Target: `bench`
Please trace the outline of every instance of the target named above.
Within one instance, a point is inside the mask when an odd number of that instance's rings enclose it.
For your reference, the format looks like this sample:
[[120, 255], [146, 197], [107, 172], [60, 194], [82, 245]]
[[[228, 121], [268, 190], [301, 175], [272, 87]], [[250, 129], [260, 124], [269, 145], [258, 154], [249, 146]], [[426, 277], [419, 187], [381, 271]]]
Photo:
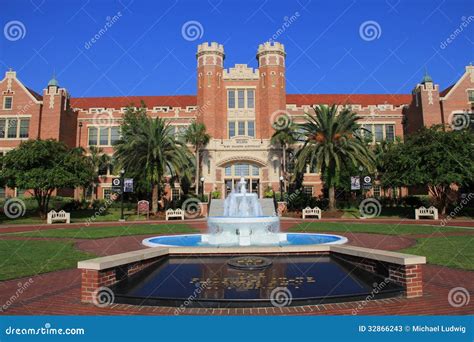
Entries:
[[321, 209], [318, 207], [313, 208], [307, 207], [302, 211], [302, 218], [304, 219], [308, 216], [315, 216], [319, 219], [321, 219]]
[[415, 209], [415, 219], [418, 220], [419, 220], [420, 216], [427, 216], [431, 217], [436, 220], [438, 220], [438, 209], [432, 206], [428, 208], [426, 208], [422, 206], [418, 209]]
[[54, 223], [55, 222], [64, 222], [68, 224], [70, 223], [70, 213], [68, 213], [63, 210], [56, 212], [55, 210], [51, 210], [47, 215], [47, 223], [50, 224]]
[[172, 210], [174, 209], [170, 209], [166, 210], [166, 220], [169, 220], [169, 218], [179, 218], [182, 220], [184, 220], [184, 212], [183, 210], [178, 208], [179, 209]]

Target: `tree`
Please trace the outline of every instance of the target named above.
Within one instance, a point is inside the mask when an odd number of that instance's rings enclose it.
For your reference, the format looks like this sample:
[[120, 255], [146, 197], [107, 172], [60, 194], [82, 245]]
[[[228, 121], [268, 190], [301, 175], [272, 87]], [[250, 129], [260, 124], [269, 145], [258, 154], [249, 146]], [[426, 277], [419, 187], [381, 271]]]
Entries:
[[357, 122], [358, 119], [355, 113], [345, 108], [341, 110], [339, 114], [337, 113], [338, 109], [337, 105], [327, 106], [322, 105], [313, 107], [314, 115], [306, 112], [306, 121], [298, 126], [301, 131], [301, 136], [304, 140], [303, 145], [297, 153], [296, 158], [296, 167], [301, 172], [305, 169], [308, 164], [312, 168], [318, 170], [324, 177], [324, 181], [329, 193], [329, 211], [335, 211], [335, 187], [340, 183], [340, 172], [342, 167], [347, 167], [351, 164], [355, 166], [358, 165], [365, 167], [371, 171], [374, 167], [374, 157], [360, 133], [360, 126]]
[[186, 145], [175, 137], [173, 133], [172, 128], [166, 121], [160, 118], [151, 118], [146, 115], [146, 106], [138, 109], [128, 108], [124, 116], [123, 122], [121, 126], [121, 137], [114, 146], [115, 151], [114, 155], [117, 161], [126, 172], [126, 174], [145, 179], [151, 185], [152, 193], [152, 211], [157, 212], [159, 208], [158, 203], [161, 199], [163, 194], [161, 185], [166, 175], [175, 176], [184, 173], [191, 162], [189, 156], [189, 152]]
[[282, 127], [278, 122], [272, 126], [276, 129], [271, 138], [271, 143], [275, 145], [280, 145], [282, 149], [281, 163], [282, 173], [283, 176], [286, 177], [287, 169], [286, 163], [287, 163], [287, 148], [296, 142], [295, 133], [296, 135], [295, 128], [295, 124], [288, 120], [286, 122]]
[[91, 165], [94, 171], [94, 176], [91, 181], [93, 198], [97, 200], [97, 184], [99, 183], [99, 179], [101, 172], [99, 171], [106, 169], [111, 165], [112, 159], [109, 155], [105, 154], [102, 148], [94, 146], [89, 146], [89, 154], [87, 157], [88, 161]]
[[84, 150], [81, 148], [70, 149], [62, 142], [50, 139], [46, 140], [29, 140], [22, 143], [16, 148], [10, 151], [3, 157], [2, 161], [4, 166], [0, 173], [2, 180], [11, 188], [17, 187], [25, 189], [31, 189], [38, 204], [38, 210], [41, 217], [45, 218], [48, 211], [49, 203], [51, 196], [56, 189], [67, 188], [74, 188], [78, 186], [82, 186], [88, 182], [93, 178], [93, 170], [84, 155]]
[[443, 215], [450, 201], [449, 194], [453, 185], [460, 187], [468, 185], [474, 177], [474, 135], [467, 130], [457, 131], [446, 131], [440, 125], [422, 129], [406, 138], [405, 143], [398, 144], [387, 152], [384, 163], [386, 169], [382, 177], [382, 183], [386, 186], [422, 186], [426, 187]]
[[194, 149], [195, 157], [195, 184], [196, 194], [198, 193], [200, 177], [199, 178], [201, 165], [199, 151], [203, 149], [210, 141], [210, 135], [206, 133], [206, 128], [204, 124], [193, 121], [188, 127], [184, 134], [184, 138], [186, 143], [193, 145]]

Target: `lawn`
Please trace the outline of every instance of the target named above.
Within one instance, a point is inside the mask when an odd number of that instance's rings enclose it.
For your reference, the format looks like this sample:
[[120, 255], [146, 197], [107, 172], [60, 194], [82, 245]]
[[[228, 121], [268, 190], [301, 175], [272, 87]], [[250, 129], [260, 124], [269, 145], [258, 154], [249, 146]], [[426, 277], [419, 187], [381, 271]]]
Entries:
[[468, 236], [451, 236], [445, 237], [419, 238], [416, 245], [399, 251], [399, 252], [425, 256], [427, 257], [427, 262], [433, 264], [441, 265], [449, 267], [466, 269], [469, 270], [474, 270], [474, 235]]
[[88, 259], [95, 257], [93, 254], [80, 251], [74, 248], [73, 242], [45, 241], [9, 240], [0, 240], [0, 280], [4, 280], [17, 278], [64, 269], [75, 268], [78, 261]]
[[466, 231], [466, 229], [454, 227], [428, 226], [426, 225], [410, 225], [388, 224], [376, 224], [370, 223], [370, 218], [365, 221], [360, 223], [345, 223], [339, 222], [335, 223], [329, 222], [307, 222], [301, 223], [296, 226], [288, 229], [293, 232], [348, 232], [367, 233], [392, 235], [409, 234], [429, 234], [435, 232], [459, 232]]
[[124, 236], [154, 234], [158, 235], [163, 234], [190, 233], [195, 233], [200, 231], [185, 224], [137, 224], [136, 225], [87, 228], [76, 228], [41, 230], [18, 233], [11, 233], [7, 235], [12, 235], [32, 237], [57, 238], [95, 239]]

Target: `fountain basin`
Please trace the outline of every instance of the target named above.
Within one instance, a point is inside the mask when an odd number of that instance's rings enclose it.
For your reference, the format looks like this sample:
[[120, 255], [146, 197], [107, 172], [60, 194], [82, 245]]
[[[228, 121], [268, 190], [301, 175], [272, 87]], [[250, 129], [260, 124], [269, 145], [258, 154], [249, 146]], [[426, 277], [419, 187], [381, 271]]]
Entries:
[[[209, 244], [209, 234], [186, 234], [184, 235], [167, 235], [148, 238], [143, 240], [142, 244], [148, 247], [220, 247], [235, 246], [235, 244], [221, 245], [213, 245]], [[337, 235], [329, 234], [301, 233], [278, 233], [274, 234], [278, 237], [279, 242], [273, 244], [273, 246], [287, 246], [310, 245], [331, 245], [344, 244], [348, 241], [345, 237]], [[267, 243], [262, 246], [272, 246], [272, 244]]]

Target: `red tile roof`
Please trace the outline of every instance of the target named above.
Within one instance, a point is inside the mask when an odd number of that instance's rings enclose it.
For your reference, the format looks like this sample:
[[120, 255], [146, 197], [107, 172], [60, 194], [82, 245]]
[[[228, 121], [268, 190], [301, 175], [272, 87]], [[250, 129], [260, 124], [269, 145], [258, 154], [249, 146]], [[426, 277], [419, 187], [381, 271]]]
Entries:
[[184, 107], [189, 106], [197, 106], [197, 97], [192, 95], [178, 95], [176, 96], [151, 96], [107, 97], [74, 98], [71, 99], [71, 107], [85, 109], [94, 108], [114, 108], [118, 109], [129, 106], [129, 105], [140, 106], [142, 101], [150, 108], [157, 106]]
[[288, 94], [286, 97], [286, 104], [296, 104], [297, 106], [319, 104], [359, 104], [363, 106], [383, 104], [391, 104], [395, 106], [399, 106], [404, 104], [408, 104], [411, 102], [412, 96], [408, 94]]
[[[143, 100], [148, 108], [157, 106], [184, 107], [197, 105], [197, 97], [193, 95], [179, 95], [175, 96], [141, 96], [119, 97], [101, 97], [79, 98], [71, 98], [71, 107], [84, 109], [95, 108], [114, 108], [119, 109], [130, 105], [139, 106]], [[296, 104], [297, 106], [319, 104], [359, 104], [363, 106], [383, 104], [387, 103], [396, 106], [410, 103], [412, 97], [408, 94], [313, 94], [288, 94], [286, 97], [286, 104]]]

